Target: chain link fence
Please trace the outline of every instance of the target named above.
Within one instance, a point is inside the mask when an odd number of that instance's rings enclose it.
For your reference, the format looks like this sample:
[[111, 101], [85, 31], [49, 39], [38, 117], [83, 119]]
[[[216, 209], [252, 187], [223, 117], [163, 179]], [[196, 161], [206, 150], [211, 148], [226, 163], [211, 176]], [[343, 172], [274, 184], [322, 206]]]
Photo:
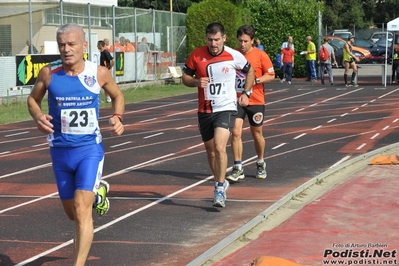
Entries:
[[[115, 49], [112, 53], [116, 61], [113, 74], [117, 83], [125, 83], [169, 78], [168, 67], [183, 64], [186, 57], [185, 14], [181, 13], [145, 9], [70, 3], [61, 1], [57, 3], [3, 3], [0, 12], [0, 63], [0, 97], [4, 97], [9, 92], [11, 87], [33, 85], [41, 67], [48, 63], [45, 56], [58, 54], [58, 49], [56, 41], [56, 30], [61, 24], [72, 23], [79, 24], [84, 29], [88, 43], [87, 59], [99, 63], [99, 52], [97, 46], [99, 40], [109, 39], [109, 46], [118, 43], [129, 48], [122, 51]], [[143, 52], [135, 51], [138, 45], [146, 38], [150, 50], [148, 54]], [[23, 56], [24, 65], [17, 65], [17, 61]]]

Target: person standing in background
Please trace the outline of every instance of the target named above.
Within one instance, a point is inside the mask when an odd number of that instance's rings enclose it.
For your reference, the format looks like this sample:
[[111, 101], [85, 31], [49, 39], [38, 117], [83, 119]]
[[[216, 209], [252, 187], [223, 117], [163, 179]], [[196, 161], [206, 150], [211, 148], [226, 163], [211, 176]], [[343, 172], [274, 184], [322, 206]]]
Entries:
[[127, 40], [126, 38], [125, 43], [125, 52], [135, 52], [135, 48], [134, 47], [128, 38]]
[[292, 44], [291, 47], [294, 52], [295, 50], [293, 42], [293, 38], [292, 36], [288, 36], [287, 41], [282, 43], [281, 48], [281, 50], [287, 47], [290, 42]]
[[261, 43], [260, 39], [256, 39], [256, 42], [255, 47], [263, 51], [264, 51], [264, 47]]
[[[100, 66], [104, 66], [105, 67], [112, 73], [112, 67], [114, 66], [115, 62], [115, 60], [109, 52], [109, 51], [105, 49], [105, 42], [103, 41], [98, 41], [97, 48], [99, 49], [100, 53]], [[105, 91], [105, 102], [109, 103], [111, 102], [111, 98]]]
[[324, 46], [328, 53], [328, 59], [323, 61], [319, 58], [320, 69], [321, 83], [323, 85], [325, 85], [324, 80], [324, 71], [328, 71], [327, 72], [329, 76], [329, 81], [330, 85], [333, 85], [333, 79], [332, 64], [337, 64], [335, 56], [334, 48], [329, 44], [329, 39], [325, 37], [323, 40], [324, 40], [324, 44], [321, 46]]
[[[343, 58], [345, 70], [344, 71], [344, 78], [345, 86], [348, 87], [352, 87], [352, 86], [356, 87], [358, 86], [357, 82], [355, 82], [357, 74], [357, 67], [356, 62], [358, 62], [359, 58], [355, 56], [352, 52], [352, 48], [355, 38], [355, 36], [351, 35], [348, 37], [348, 41], [344, 44], [343, 51]], [[351, 81], [349, 84], [347, 81], [347, 76], [349, 72], [349, 68], [352, 68], [352, 72]]]
[[103, 40], [105, 45], [104, 44], [104, 49], [108, 51], [109, 51], [110, 47], [109, 46], [109, 40], [110, 39], [106, 38]]
[[[109, 50], [112, 54], [115, 50], [115, 52], [123, 52], [123, 47], [119, 41], [119, 38], [117, 37], [115, 37], [115, 42], [114, 44], [110, 46]], [[122, 36], [121, 39], [122, 37], [124, 41], [124, 39]]]
[[[281, 47], [280, 51], [281, 50], [288, 47], [288, 44], [291, 44], [291, 49], [295, 52], [293, 41], [293, 37], [292, 36], [288, 36], [287, 39], [287, 41], [282, 43]], [[282, 73], [282, 70], [280, 73], [280, 80], [282, 80], [282, 82], [285, 82], [286, 80], [285, 74]], [[281, 56], [280, 57], [280, 61], [277, 62], [280, 63], [280, 68], [282, 68], [283, 64], [281, 64]], [[281, 53], [279, 54], [281, 55]]]
[[[28, 46], [28, 54], [38, 54], [38, 50], [36, 48], [33, 44], [32, 45], [29, 39], [26, 41], [26, 45]], [[33, 53], [32, 51], [33, 49]]]
[[294, 66], [294, 52], [292, 48], [293, 43], [288, 43], [287, 47], [282, 49], [281, 52], [281, 64], [282, 66], [280, 76], [280, 83], [283, 83], [285, 79], [290, 86], [292, 79], [292, 73]]
[[312, 41], [312, 37], [307, 35], [306, 39], [307, 45], [307, 49], [304, 53], [306, 58], [306, 71], [307, 77], [306, 81], [310, 81], [315, 82], [317, 81], [316, 66], [315, 62], [317, 57], [316, 48], [315, 44]]
[[136, 48], [136, 52], [141, 53], [141, 52], [144, 53], [144, 57], [143, 62], [144, 65], [143, 70], [143, 76], [145, 77], [147, 74], [148, 68], [149, 54], [150, 50], [148, 45], [147, 42], [147, 38], [145, 37], [143, 37], [141, 42], [139, 43], [138, 44]]
[[[395, 48], [392, 58], [392, 83], [398, 83], [399, 79], [399, 53], [398, 49]], [[396, 74], [396, 78], [395, 76]]]

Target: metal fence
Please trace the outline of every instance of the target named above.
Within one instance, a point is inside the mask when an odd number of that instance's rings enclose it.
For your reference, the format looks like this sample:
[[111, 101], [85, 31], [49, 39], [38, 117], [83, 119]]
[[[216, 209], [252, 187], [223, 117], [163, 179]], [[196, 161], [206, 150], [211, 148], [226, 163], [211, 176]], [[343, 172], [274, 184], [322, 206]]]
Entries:
[[[110, 46], [120, 41], [131, 47], [127, 52], [119, 53], [114, 49], [114, 56], [116, 63], [113, 74], [118, 83], [138, 82], [144, 80], [155, 80], [169, 77], [168, 67], [184, 63], [186, 55], [185, 19], [186, 15], [182, 13], [121, 7], [86, 4], [66, 3], [61, 1], [57, 3], [3, 3], [0, 12], [0, 63], [0, 97], [4, 97], [10, 87], [16, 87], [22, 81], [21, 74], [25, 78], [30, 75], [35, 79], [39, 70], [44, 64], [33, 65], [31, 73], [18, 73], [22, 71], [16, 64], [16, 56], [29, 55], [33, 57], [51, 54], [58, 54], [56, 39], [56, 30], [60, 25], [75, 22], [84, 28], [89, 46], [87, 52], [88, 59], [95, 62], [99, 62], [99, 52], [97, 48], [97, 41], [106, 39], [110, 41]], [[150, 50], [148, 55], [143, 52], [136, 52], [135, 49], [144, 37], [147, 39]], [[28, 43], [30, 39], [32, 46], [32, 53]]]

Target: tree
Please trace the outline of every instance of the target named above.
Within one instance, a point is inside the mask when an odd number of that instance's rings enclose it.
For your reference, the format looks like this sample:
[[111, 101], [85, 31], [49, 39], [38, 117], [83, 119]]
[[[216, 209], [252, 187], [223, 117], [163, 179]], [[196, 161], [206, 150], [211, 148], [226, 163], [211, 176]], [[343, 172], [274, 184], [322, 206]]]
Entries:
[[325, 0], [325, 4], [326, 8], [323, 14], [323, 24], [330, 30], [346, 28], [346, 29], [350, 29], [354, 27], [361, 28], [365, 28], [369, 27], [372, 22], [372, 16], [366, 17], [364, 9], [366, 7], [372, 9], [366, 14], [370, 14], [369, 12], [373, 12], [372, 7], [373, 9], [372, 0], [352, 0], [349, 2], [345, 0]]
[[188, 55], [197, 47], [205, 44], [205, 29], [208, 24], [212, 22], [219, 22], [223, 24], [225, 28], [225, 33], [227, 36], [226, 45], [233, 47], [237, 46], [236, 35], [236, 31], [242, 24], [243, 18], [241, 9], [236, 6], [227, 0], [205, 0], [200, 3], [194, 4], [188, 9], [186, 20], [187, 50]]
[[[170, 5], [171, 1], [169, 0], [118, 0], [118, 6], [123, 7], [133, 7], [146, 9], [150, 9], [150, 8], [158, 10], [170, 11]], [[202, 0], [172, 0], [172, 7], [174, 12], [177, 12], [186, 13], [189, 6], [190, 7], [193, 3], [197, 3], [201, 1]]]
[[295, 61], [294, 75], [298, 77], [305, 75], [305, 61], [304, 57], [299, 55], [299, 51], [306, 50], [306, 46], [305, 39], [308, 35], [312, 36], [317, 46], [318, 28], [318, 10], [322, 12], [324, 7], [323, 3], [316, 0], [253, 0], [249, 0], [244, 2], [243, 6], [248, 9], [251, 13], [252, 24], [256, 30], [257, 37], [262, 41], [269, 56], [273, 61], [278, 53], [280, 53], [281, 43], [287, 40], [287, 36], [293, 36], [294, 40], [296, 56]]

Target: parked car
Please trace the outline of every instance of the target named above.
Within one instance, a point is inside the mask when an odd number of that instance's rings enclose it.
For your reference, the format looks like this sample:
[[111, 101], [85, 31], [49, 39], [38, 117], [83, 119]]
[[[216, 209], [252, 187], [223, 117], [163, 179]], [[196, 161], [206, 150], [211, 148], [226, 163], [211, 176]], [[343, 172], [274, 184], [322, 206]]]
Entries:
[[[375, 32], [373, 33], [372, 33], [369, 39], [375, 42], [376, 42], [383, 37], [385, 37], [386, 39], [387, 32]], [[391, 41], [392, 41], [393, 37], [393, 34], [390, 32], [388, 32], [388, 40]]]
[[355, 37], [354, 45], [360, 47], [364, 48], [368, 50], [374, 47], [375, 46], [376, 46], [375, 42], [372, 41], [368, 39], [356, 38]]
[[[387, 52], [388, 63], [390, 64], [392, 59], [392, 42], [388, 37], [388, 47], [387, 45], [386, 36], [385, 36], [381, 38], [376, 42], [376, 46], [369, 51], [373, 54], [372, 55], [373, 61], [376, 61], [378, 63], [385, 63], [385, 56]], [[394, 46], [398, 47], [397, 44]]]
[[350, 31], [346, 30], [336, 30], [331, 33], [332, 37], [333, 36], [339, 37], [346, 40], [349, 36], [353, 35]]
[[[360, 47], [356, 46], [352, 46], [352, 51], [356, 57], [358, 57], [361, 61], [371, 58], [371, 53], [367, 49]], [[343, 49], [344, 46], [346, 42], [344, 39], [334, 36], [324, 36], [324, 38], [326, 38], [330, 39], [330, 42], [329, 43], [334, 45], [342, 49]], [[343, 66], [343, 59], [342, 57], [341, 61], [337, 61], [339, 65], [339, 66]]]

